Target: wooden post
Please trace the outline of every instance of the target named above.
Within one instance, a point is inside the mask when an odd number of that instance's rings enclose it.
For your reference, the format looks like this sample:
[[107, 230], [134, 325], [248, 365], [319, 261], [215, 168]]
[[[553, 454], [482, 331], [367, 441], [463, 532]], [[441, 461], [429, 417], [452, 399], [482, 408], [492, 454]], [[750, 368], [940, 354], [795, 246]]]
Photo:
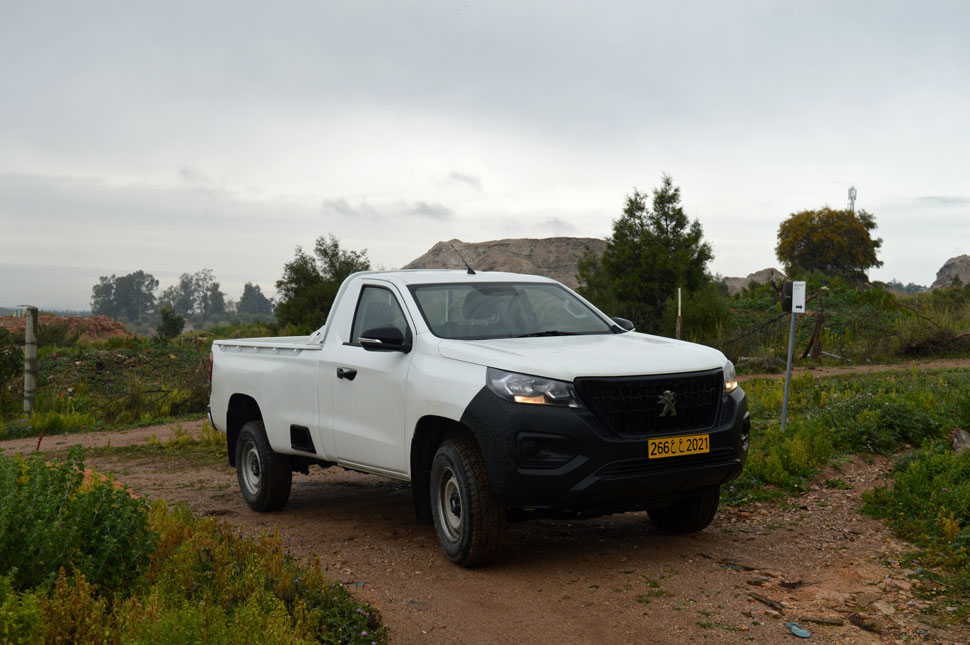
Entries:
[[675, 338], [679, 340], [682, 338], [682, 326], [681, 303], [681, 288], [678, 288], [678, 306], [676, 322], [675, 333]]
[[24, 411], [27, 415], [33, 412], [36, 392], [36, 378], [38, 343], [38, 308], [33, 306], [26, 306], [24, 366]]

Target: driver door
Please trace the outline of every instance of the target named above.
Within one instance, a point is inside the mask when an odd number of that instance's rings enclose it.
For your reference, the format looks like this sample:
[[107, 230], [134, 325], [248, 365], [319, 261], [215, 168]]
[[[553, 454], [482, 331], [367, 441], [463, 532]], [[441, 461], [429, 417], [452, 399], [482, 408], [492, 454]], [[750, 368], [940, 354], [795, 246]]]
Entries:
[[413, 336], [405, 312], [391, 287], [367, 284], [360, 290], [349, 339], [338, 348], [333, 359], [336, 371], [333, 381], [333, 427], [336, 451], [340, 461], [391, 474], [405, 475], [407, 471], [407, 452], [405, 442], [406, 385], [408, 372], [413, 353], [398, 351], [369, 351], [360, 345], [359, 338], [368, 330], [380, 327], [397, 327], [407, 339]]

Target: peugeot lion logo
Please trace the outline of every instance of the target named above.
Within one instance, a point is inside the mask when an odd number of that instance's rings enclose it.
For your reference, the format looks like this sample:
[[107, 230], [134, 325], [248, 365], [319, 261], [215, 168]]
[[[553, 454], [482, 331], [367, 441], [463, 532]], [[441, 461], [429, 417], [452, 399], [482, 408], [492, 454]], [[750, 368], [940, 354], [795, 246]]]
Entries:
[[668, 389], [658, 396], [658, 403], [663, 406], [663, 408], [659, 416], [664, 417], [668, 415], [672, 416], [676, 416], [676, 394]]

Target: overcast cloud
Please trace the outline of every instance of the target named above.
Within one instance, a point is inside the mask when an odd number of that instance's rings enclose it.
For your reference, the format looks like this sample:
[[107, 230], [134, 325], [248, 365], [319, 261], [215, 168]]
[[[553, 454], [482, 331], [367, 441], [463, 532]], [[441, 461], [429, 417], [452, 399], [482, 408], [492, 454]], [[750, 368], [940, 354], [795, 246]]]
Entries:
[[858, 186], [858, 206], [876, 215], [884, 265], [870, 276], [929, 284], [946, 258], [970, 252], [970, 4], [961, 1], [893, 2], [377, 2], [2, 2], [0, 8], [0, 303], [85, 308], [98, 276], [144, 269], [167, 286], [181, 273], [210, 267], [234, 299], [249, 280], [270, 292], [297, 245], [311, 249], [317, 236], [334, 233], [346, 248], [366, 249], [373, 263], [390, 268], [404, 265], [442, 239], [479, 240], [560, 235], [607, 237], [628, 192], [655, 188], [666, 171], [680, 187], [687, 214], [699, 219], [715, 252], [712, 271], [739, 276], [778, 263], [773, 252], [778, 223], [792, 212], [824, 206], [844, 207], [849, 186]]

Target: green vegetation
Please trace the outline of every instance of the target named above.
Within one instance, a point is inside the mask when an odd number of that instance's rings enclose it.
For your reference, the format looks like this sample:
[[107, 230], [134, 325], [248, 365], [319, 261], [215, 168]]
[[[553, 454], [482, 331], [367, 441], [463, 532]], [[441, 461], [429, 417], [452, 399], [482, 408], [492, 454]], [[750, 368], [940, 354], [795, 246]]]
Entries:
[[249, 539], [235, 533], [229, 524], [209, 518], [197, 519], [183, 507], [169, 508], [163, 501], [150, 505], [94, 475], [85, 483], [83, 460], [79, 450], [73, 450], [66, 461], [47, 465], [38, 454], [28, 459], [0, 455], [0, 571], [0, 642], [191, 642], [236, 643], [257, 635], [261, 643], [385, 643], [388, 639], [377, 610], [355, 601], [342, 585], [326, 580], [317, 563], [303, 567], [287, 554], [278, 536]]
[[883, 266], [876, 253], [882, 243], [881, 239], [872, 239], [871, 232], [876, 228], [875, 217], [866, 211], [836, 210], [827, 207], [817, 210], [807, 210], [792, 214], [779, 225], [776, 255], [784, 265], [787, 274], [817, 271], [829, 276], [834, 276], [862, 285], [866, 280], [865, 272], [868, 268]]
[[[944, 573], [924, 573], [929, 588], [942, 576], [948, 577], [941, 587], [949, 604], [960, 607], [951, 617], [961, 620], [970, 610], [970, 510], [970, 453], [955, 455], [946, 437], [957, 427], [970, 428], [970, 373], [966, 370], [904, 371], [873, 375], [815, 379], [809, 374], [792, 379], [788, 425], [783, 433], [779, 426], [784, 381], [761, 379], [744, 383], [755, 422], [748, 462], [740, 477], [722, 492], [722, 500], [729, 504], [744, 504], [753, 500], [780, 499], [806, 491], [809, 482], [825, 467], [847, 453], [889, 455], [910, 449], [897, 463], [893, 487], [883, 486], [865, 494], [867, 512], [884, 519], [899, 535], [922, 549], [917, 556], [924, 567], [940, 567]], [[823, 481], [826, 487], [847, 488], [847, 483], [839, 477]]]
[[653, 191], [652, 207], [647, 208], [648, 195], [636, 191], [627, 197], [623, 215], [613, 222], [613, 232], [601, 257], [587, 256], [578, 266], [579, 292], [610, 314], [629, 318], [642, 332], [657, 333], [661, 330], [665, 306], [671, 294], [680, 286], [690, 293], [702, 291], [712, 280], [705, 267], [712, 258], [711, 246], [703, 240], [702, 228], [697, 220], [690, 221], [680, 205], [680, 189], [674, 185], [669, 175], [663, 175], [661, 187]]
[[264, 296], [259, 286], [247, 283], [238, 305], [227, 299], [212, 271], [204, 268], [193, 274], [183, 273], [177, 282], [158, 293], [159, 281], [152, 275], [141, 270], [123, 276], [101, 276], [98, 283], [92, 287], [91, 310], [93, 314], [106, 315], [124, 322], [129, 330], [142, 335], [157, 333], [164, 338], [175, 338], [187, 322], [197, 329], [217, 323], [243, 324], [259, 320], [273, 321], [273, 302]]
[[864, 494], [866, 512], [885, 521], [900, 536], [922, 549], [916, 556], [922, 566], [942, 568], [952, 574], [945, 580], [931, 572], [926, 572], [924, 588], [931, 596], [942, 591], [935, 585], [944, 584], [948, 602], [955, 603], [958, 609], [952, 618], [958, 619], [970, 613], [970, 450], [957, 455], [947, 441], [930, 441], [919, 450], [903, 455], [896, 464], [892, 487], [881, 486]]
[[284, 265], [283, 277], [275, 283], [278, 293], [276, 315], [279, 322], [287, 328], [287, 334], [308, 334], [324, 324], [338, 290], [344, 279], [353, 273], [370, 269], [366, 251], [341, 250], [338, 239], [331, 234], [328, 238], [321, 236], [316, 240], [313, 257], [297, 246], [295, 258]]
[[212, 339], [204, 335], [184, 336], [171, 343], [160, 339], [130, 338], [110, 339], [102, 343], [79, 343], [66, 347], [41, 346], [38, 361], [38, 388], [34, 414], [25, 418], [22, 414], [22, 381], [9, 383], [10, 391], [0, 402], [0, 439], [127, 426], [144, 425], [202, 414], [208, 399], [208, 349]]
[[[847, 363], [885, 362], [922, 357], [970, 356], [970, 287], [957, 286], [899, 298], [878, 285], [865, 289], [857, 288], [840, 279], [830, 279], [817, 273], [795, 277], [806, 280], [811, 300], [807, 307], [811, 315], [799, 316], [796, 329], [795, 364], [830, 362]], [[752, 285], [741, 293], [730, 297], [711, 287], [685, 297], [683, 309], [685, 339], [717, 347], [738, 364], [739, 370], [771, 371], [783, 368], [787, 351], [790, 320], [781, 310], [781, 285]], [[672, 335], [676, 306], [675, 299], [670, 299], [663, 328], [666, 335]], [[810, 358], [816, 348], [842, 358]]]

